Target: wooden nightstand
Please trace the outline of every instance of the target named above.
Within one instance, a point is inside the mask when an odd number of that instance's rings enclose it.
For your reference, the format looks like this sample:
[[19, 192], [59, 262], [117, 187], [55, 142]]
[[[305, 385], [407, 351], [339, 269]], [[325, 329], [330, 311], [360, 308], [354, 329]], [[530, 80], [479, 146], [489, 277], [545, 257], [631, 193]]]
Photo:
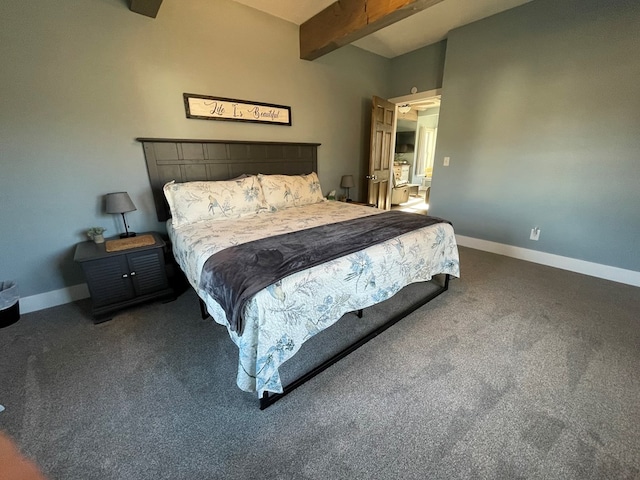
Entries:
[[97, 244], [91, 241], [79, 243], [76, 247], [74, 260], [82, 266], [91, 297], [94, 323], [100, 323], [110, 319], [110, 314], [118, 310], [140, 303], [156, 299], [174, 297], [174, 290], [170, 288], [165, 267], [164, 254], [165, 243], [159, 234], [151, 232], [141, 235], [152, 235], [154, 244], [108, 252], [106, 248], [107, 243]]

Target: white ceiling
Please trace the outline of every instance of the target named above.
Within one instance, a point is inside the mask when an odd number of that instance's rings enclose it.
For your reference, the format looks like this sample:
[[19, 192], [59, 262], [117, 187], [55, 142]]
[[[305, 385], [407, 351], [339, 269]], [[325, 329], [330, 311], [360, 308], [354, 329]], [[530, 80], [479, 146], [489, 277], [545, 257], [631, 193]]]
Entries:
[[[353, 45], [388, 58], [392, 58], [444, 39], [450, 30], [526, 3], [533, 0], [444, 0], [439, 3], [357, 41]], [[299, 25], [336, 1], [337, 0], [233, 0], [240, 3]]]
[[234, 1], [281, 18], [297, 25], [301, 24], [335, 2], [337, 0], [234, 0]]

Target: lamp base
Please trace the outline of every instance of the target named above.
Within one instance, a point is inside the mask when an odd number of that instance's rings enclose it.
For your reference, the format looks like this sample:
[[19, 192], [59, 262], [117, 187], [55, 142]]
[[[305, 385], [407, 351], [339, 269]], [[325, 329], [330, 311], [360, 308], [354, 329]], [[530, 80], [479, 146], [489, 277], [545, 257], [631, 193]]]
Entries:
[[120, 234], [120, 238], [126, 238], [135, 237], [136, 235], [136, 233], [134, 232], [126, 232], [128, 233], [124, 233]]

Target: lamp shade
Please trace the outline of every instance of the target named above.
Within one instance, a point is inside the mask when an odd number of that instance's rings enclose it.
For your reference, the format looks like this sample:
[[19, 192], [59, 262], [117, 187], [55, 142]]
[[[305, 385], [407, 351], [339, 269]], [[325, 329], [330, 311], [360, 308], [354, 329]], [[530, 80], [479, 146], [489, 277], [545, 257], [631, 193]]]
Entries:
[[341, 187], [344, 188], [350, 188], [354, 187], [354, 179], [352, 175], [343, 175], [341, 181]]
[[136, 210], [136, 208], [129, 196], [127, 192], [117, 192], [113, 193], [106, 194], [106, 213], [123, 213], [132, 211]]

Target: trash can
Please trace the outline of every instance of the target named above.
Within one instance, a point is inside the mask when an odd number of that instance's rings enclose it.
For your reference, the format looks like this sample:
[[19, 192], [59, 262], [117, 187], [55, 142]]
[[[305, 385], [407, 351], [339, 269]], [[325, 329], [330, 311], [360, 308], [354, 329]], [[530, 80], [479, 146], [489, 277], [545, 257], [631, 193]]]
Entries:
[[18, 321], [20, 317], [19, 304], [19, 297], [17, 285], [15, 281], [0, 281], [0, 328], [3, 328], [13, 324]]

